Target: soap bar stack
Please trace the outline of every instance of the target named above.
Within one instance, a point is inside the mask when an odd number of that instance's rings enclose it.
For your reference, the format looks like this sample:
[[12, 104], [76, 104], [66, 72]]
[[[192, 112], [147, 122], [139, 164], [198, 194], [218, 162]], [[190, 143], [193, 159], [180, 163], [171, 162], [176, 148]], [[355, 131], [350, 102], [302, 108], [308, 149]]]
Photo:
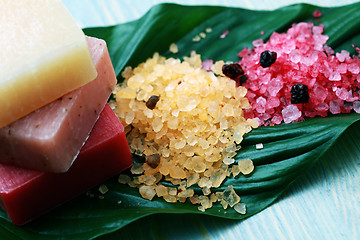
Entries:
[[127, 168], [132, 164], [131, 154], [121, 124], [111, 109], [106, 103], [116, 83], [116, 78], [107, 48], [106, 43], [102, 40], [85, 36], [60, 0], [5, 0], [0, 10], [3, 19], [7, 24], [0, 24], [0, 46], [3, 50], [0, 54], [1, 61], [0, 68], [0, 204], [15, 224], [21, 225]]

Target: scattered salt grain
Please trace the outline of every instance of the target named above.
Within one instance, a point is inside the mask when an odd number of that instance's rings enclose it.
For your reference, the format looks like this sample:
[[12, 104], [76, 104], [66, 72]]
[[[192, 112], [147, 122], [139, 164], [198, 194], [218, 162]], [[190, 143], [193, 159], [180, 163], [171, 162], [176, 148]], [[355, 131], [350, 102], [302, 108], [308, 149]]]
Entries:
[[98, 189], [101, 194], [106, 194], [109, 190], [107, 186], [103, 184], [101, 185], [100, 185]]
[[240, 198], [236, 193], [232, 185], [230, 185], [225, 189], [224, 194], [224, 198], [222, 199], [228, 203], [230, 207], [234, 207], [234, 205], [240, 202]]
[[227, 30], [223, 31], [223, 32], [220, 36], [220, 38], [224, 38], [229, 34], [229, 30]]
[[178, 46], [174, 43], [172, 43], [169, 48], [169, 51], [175, 54], [176, 53], [178, 53]]
[[318, 9], [314, 11], [312, 15], [314, 16], [312, 17], [318, 18], [322, 16], [322, 14]]
[[241, 173], [244, 173], [242, 174], [247, 175], [253, 172], [254, 168], [254, 165], [252, 160], [250, 159], [243, 159], [245, 160], [240, 160], [238, 163], [239, 168]]
[[202, 32], [198, 34], [200, 35], [199, 36], [202, 38], [206, 38], [206, 33]]
[[202, 38], [198, 35], [197, 35], [191, 39], [193, 40], [191, 41], [195, 42], [199, 42], [201, 39]]
[[261, 143], [259, 143], [255, 145], [256, 149], [259, 150], [264, 148], [263, 144]]
[[242, 203], [238, 203], [234, 206], [234, 210], [241, 214], [246, 214], [246, 204]]

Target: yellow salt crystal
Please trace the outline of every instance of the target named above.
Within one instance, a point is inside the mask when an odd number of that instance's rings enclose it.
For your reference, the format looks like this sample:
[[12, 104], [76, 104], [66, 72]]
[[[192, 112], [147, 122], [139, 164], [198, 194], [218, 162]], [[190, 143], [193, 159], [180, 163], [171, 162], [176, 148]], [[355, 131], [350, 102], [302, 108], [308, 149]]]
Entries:
[[223, 74], [222, 72], [222, 68], [225, 63], [223, 62], [225, 61], [220, 60], [222, 61], [218, 61], [213, 64], [211, 68], [211, 69], [214, 73], [218, 75], [222, 75]]
[[156, 186], [155, 189], [157, 196], [160, 197], [168, 195], [168, 188], [161, 184], [160, 184]]
[[254, 165], [252, 160], [250, 159], [243, 159], [245, 160], [240, 160], [238, 163], [241, 173], [243, 173], [245, 175], [250, 174], [254, 169]]
[[186, 173], [183, 169], [178, 166], [171, 166], [169, 170], [170, 176], [173, 178], [182, 179], [186, 178]]
[[177, 53], [178, 51], [178, 46], [174, 43], [172, 43], [169, 48], [169, 51], [173, 53]]
[[188, 177], [187, 178], [187, 185], [185, 186], [189, 187], [195, 184], [199, 181], [199, 177], [200, 178], [198, 173], [194, 173], [192, 174]]
[[184, 190], [178, 193], [178, 197], [190, 198], [191, 197], [194, 195], [194, 190], [192, 189], [187, 189], [185, 190]]
[[146, 199], [152, 200], [153, 198], [156, 194], [155, 187], [153, 186], [142, 185], [139, 189], [139, 191], [142, 197]]

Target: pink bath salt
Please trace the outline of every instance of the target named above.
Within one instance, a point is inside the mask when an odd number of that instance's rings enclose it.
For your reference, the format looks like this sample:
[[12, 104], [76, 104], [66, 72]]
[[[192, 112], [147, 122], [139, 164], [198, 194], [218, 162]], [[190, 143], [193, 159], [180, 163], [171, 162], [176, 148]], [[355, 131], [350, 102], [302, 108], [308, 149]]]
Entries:
[[283, 118], [281, 114], [275, 114], [272, 118], [271, 122], [274, 124], [279, 125], [277, 124], [281, 124], [281, 123], [283, 119]]
[[347, 101], [351, 99], [352, 97], [352, 95], [347, 89], [343, 88], [337, 88], [335, 92], [336, 95], [339, 99]]
[[[316, 26], [312, 23], [303, 23], [294, 24], [286, 33], [273, 33], [267, 42], [263, 43], [263, 39], [253, 40], [254, 48], [244, 48], [238, 55], [241, 59], [239, 63], [242, 67], [248, 79], [242, 86], [248, 89], [247, 96], [252, 107], [244, 112], [245, 117], [258, 117], [262, 126], [271, 123], [278, 124], [280, 119], [287, 123], [300, 120], [304, 116], [308, 117], [325, 116], [330, 112], [335, 113], [347, 112], [355, 106], [351, 103], [359, 99], [358, 93], [360, 86], [360, 59], [356, 56], [351, 58], [348, 51], [342, 51], [334, 56], [334, 50], [326, 45], [329, 36], [323, 35], [324, 25]], [[308, 102], [293, 105], [290, 100], [291, 96], [290, 90], [297, 82], [307, 86], [309, 97]], [[261, 53], [267, 50], [274, 51], [277, 55], [276, 61], [270, 66], [265, 68], [261, 66], [259, 61]], [[290, 117], [290, 113], [296, 114]], [[264, 112], [264, 102], [266, 102]]]
[[356, 113], [360, 113], [360, 101], [354, 101], [353, 104], [353, 108]]
[[229, 30], [227, 30], [223, 31], [223, 32], [220, 36], [220, 38], [224, 38], [229, 34]]
[[313, 12], [313, 17], [318, 18], [322, 16], [322, 14], [318, 9]]
[[330, 107], [329, 109], [332, 114], [337, 114], [341, 113], [341, 101], [335, 100], [334, 101], [330, 101]]
[[341, 80], [341, 76], [339, 72], [331, 72], [329, 78], [330, 81], [340, 81]]
[[345, 50], [343, 50], [339, 53], [336, 53], [336, 55], [337, 59], [341, 62], [344, 62], [348, 57], [349, 59], [349, 52]]
[[212, 70], [211, 69], [212, 64], [213, 66], [213, 60], [209, 59], [202, 61], [202, 68], [208, 71]]
[[354, 62], [348, 65], [347, 66], [348, 71], [353, 74], [359, 74], [360, 70], [359, 64], [358, 64]]
[[258, 97], [260, 98], [257, 98], [256, 103], [254, 106], [254, 107], [258, 113], [265, 113], [266, 99], [262, 97]]
[[326, 103], [321, 103], [315, 106], [315, 110], [317, 110], [319, 112], [325, 112], [329, 110], [329, 105]]
[[296, 50], [291, 51], [290, 56], [290, 61], [292, 61], [292, 62], [297, 64], [298, 63], [299, 63], [301, 59], [301, 55], [299, 54], [299, 50], [298, 50], [294, 49]]
[[271, 97], [271, 96], [267, 99], [266, 104], [266, 109], [273, 109], [279, 106], [280, 106], [280, 102], [279, 98], [275, 97]]
[[345, 74], [347, 72], [347, 68], [348, 64], [344, 63], [340, 63], [342, 64], [337, 65], [335, 70], [337, 70], [335, 71], [341, 74]]
[[310, 94], [310, 98], [312, 99], [315, 104], [319, 104], [324, 102], [328, 95], [328, 89], [318, 84], [316, 84], [316, 85], [313, 89], [313, 90]]
[[324, 51], [329, 55], [331, 55], [335, 53], [333, 49], [332, 48], [328, 46], [324, 46]]
[[352, 44], [352, 46], [355, 50], [357, 53], [358, 54], [360, 55], [360, 48], [358, 47], [354, 44]]
[[277, 79], [273, 79], [271, 80], [273, 81], [269, 82], [268, 87], [268, 92], [270, 96], [276, 96], [283, 87], [284, 84], [283, 83], [281, 80], [282, 79], [275, 78]]
[[252, 43], [254, 47], [258, 47], [262, 45], [263, 43], [263, 39], [256, 39], [258, 40], [254, 40]]
[[300, 111], [296, 105], [287, 105], [282, 111], [282, 115], [285, 123], [288, 123], [293, 122], [300, 118], [302, 115], [301, 111]]

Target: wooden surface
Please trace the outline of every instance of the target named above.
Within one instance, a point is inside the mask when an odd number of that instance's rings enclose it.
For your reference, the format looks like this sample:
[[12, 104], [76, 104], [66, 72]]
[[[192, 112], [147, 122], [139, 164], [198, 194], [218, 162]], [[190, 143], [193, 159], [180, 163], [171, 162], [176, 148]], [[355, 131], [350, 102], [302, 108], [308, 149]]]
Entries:
[[[360, 135], [353, 131], [347, 131], [338, 142], [337, 146], [325, 155], [322, 160], [297, 181], [277, 202], [263, 211], [244, 221], [235, 221], [199, 215], [180, 215], [152, 216], [144, 218], [117, 232], [101, 238], [102, 239], [234, 239], [348, 239], [360, 239], [360, 140]], [[129, 21], [139, 18], [153, 5], [166, 1], [144, 0], [62, 0], [82, 27], [110, 25]], [[254, 0], [234, 1], [208, 1], [167, 1], [191, 5], [198, 4], [230, 6], [261, 10], [266, 9], [273, 9], [300, 1], [273, 1], [269, 0], [263, 1]], [[348, 4], [357, 1], [301, 1], [324, 6], [338, 6]], [[342, 139], [351, 139], [350, 143], [343, 143]], [[135, 228], [140, 228], [142, 231], [130, 232]], [[165, 222], [173, 222], [173, 224], [165, 224]]]

